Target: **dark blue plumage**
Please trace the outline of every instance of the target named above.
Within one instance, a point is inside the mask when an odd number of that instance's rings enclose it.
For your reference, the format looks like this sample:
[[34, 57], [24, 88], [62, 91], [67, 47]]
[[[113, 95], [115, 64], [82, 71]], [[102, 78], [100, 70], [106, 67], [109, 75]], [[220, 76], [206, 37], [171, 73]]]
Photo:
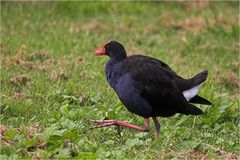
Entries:
[[160, 116], [165, 117], [171, 116], [176, 113], [198, 115], [203, 113], [201, 110], [190, 103], [197, 103], [210, 105], [211, 103], [207, 100], [197, 95], [198, 87], [201, 83], [205, 81], [208, 75], [206, 70], [189, 79], [185, 79], [177, 75], [168, 65], [161, 61], [147, 56], [137, 55], [128, 57], [124, 48], [121, 44], [115, 41], [110, 41], [101, 48], [96, 51], [96, 55], [108, 55], [110, 58], [105, 67], [105, 71], [108, 83], [115, 91], [121, 101], [129, 111], [145, 118], [153, 117], [155, 126], [159, 126], [156, 117]]
[[205, 80], [207, 76], [207, 72], [204, 72], [191, 79], [184, 79], [179, 76], [174, 72], [171, 69], [168, 65], [156, 59], [149, 57], [140, 55], [136, 55], [128, 57], [127, 58], [126, 53], [122, 45], [113, 41], [106, 46], [106, 54], [108, 54], [110, 58], [107, 64], [105, 69], [107, 80], [112, 88], [114, 89], [122, 103], [126, 106], [129, 111], [136, 114], [146, 118], [151, 117], [164, 116], [162, 117], [170, 116], [176, 113], [189, 114], [197, 115], [202, 113], [202, 111], [196, 107], [188, 103], [184, 96], [182, 92], [195, 86], [200, 84]]

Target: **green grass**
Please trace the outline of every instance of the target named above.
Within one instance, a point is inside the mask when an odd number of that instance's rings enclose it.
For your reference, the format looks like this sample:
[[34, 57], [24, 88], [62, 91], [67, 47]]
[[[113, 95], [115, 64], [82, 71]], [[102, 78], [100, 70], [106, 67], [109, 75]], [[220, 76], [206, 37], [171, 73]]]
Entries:
[[[1, 2], [1, 79], [0, 83], [1, 109], [1, 158], [59, 158], [98, 159], [158, 159], [185, 158], [196, 159], [206, 157], [213, 159], [223, 159], [236, 158], [239, 154], [239, 74], [239, 2], [211, 2], [198, 6], [194, 3], [186, 2], [140, 2], [21, 2]], [[126, 108], [121, 104], [113, 90], [108, 85], [105, 78], [104, 67], [108, 57], [95, 57], [93, 52], [110, 39], [114, 39], [123, 43], [129, 55], [139, 53], [151, 56], [162, 60], [169, 64], [177, 73], [187, 78], [205, 69], [209, 69], [209, 80], [202, 86], [200, 94], [212, 102], [214, 106], [197, 106], [204, 110], [204, 115], [196, 117], [192, 116], [176, 115], [169, 118], [159, 118], [161, 126], [160, 138], [154, 142], [154, 130], [153, 125], [150, 133], [139, 133], [129, 129], [121, 128], [121, 138], [114, 127], [92, 130], [87, 129], [92, 125], [82, 119], [84, 118], [103, 119], [118, 119], [127, 121], [134, 124], [143, 125], [143, 119], [128, 112]]]

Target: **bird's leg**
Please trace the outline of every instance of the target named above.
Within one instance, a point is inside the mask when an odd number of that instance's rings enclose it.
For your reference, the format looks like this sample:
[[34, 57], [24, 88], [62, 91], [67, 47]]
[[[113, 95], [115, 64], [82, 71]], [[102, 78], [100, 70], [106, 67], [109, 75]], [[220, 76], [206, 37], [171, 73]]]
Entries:
[[152, 117], [155, 127], [155, 140], [157, 140], [159, 136], [160, 132], [160, 125], [156, 117]]
[[99, 125], [91, 127], [91, 129], [96, 128], [100, 128], [112, 125], [121, 126], [127, 127], [130, 128], [143, 132], [149, 132], [150, 128], [150, 123], [149, 118], [146, 118], [144, 119], [145, 125], [146, 126], [142, 127], [128, 123], [123, 121], [117, 120], [98, 120], [86, 119], [86, 120], [91, 122], [100, 123]]

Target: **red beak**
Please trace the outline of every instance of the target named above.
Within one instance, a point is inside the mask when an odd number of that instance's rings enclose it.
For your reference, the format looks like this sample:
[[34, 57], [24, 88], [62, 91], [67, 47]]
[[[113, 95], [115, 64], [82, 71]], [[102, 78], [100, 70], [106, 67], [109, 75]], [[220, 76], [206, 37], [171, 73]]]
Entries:
[[101, 48], [99, 48], [95, 53], [96, 56], [100, 56], [105, 54], [105, 48], [103, 47]]

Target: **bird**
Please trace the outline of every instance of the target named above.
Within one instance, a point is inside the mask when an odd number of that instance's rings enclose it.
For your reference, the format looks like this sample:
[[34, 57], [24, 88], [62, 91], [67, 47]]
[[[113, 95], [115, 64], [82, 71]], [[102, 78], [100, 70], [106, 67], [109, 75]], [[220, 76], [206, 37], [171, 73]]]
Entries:
[[127, 56], [126, 50], [122, 44], [114, 40], [110, 40], [101, 47], [95, 52], [96, 57], [105, 55], [109, 57], [109, 59], [105, 67], [106, 78], [110, 86], [116, 93], [122, 104], [126, 107], [128, 111], [144, 118], [144, 127], [139, 126], [120, 120], [99, 120], [87, 119], [88, 121], [97, 123], [99, 124], [90, 128], [100, 128], [113, 125], [127, 127], [143, 132], [150, 132], [150, 117], [153, 120], [155, 129], [155, 139], [158, 139], [160, 132], [160, 124], [157, 117], [169, 117], [174, 115], [177, 113], [187, 115], [199, 115], [204, 114], [202, 110], [193, 105], [195, 103], [197, 104], [212, 105], [210, 101], [198, 95], [198, 93], [200, 86], [208, 77], [208, 71], [206, 70], [197, 74], [191, 78], [187, 79], [183, 78], [175, 73], [167, 64], [160, 60], [150, 57], [151, 56], [137, 55]]

